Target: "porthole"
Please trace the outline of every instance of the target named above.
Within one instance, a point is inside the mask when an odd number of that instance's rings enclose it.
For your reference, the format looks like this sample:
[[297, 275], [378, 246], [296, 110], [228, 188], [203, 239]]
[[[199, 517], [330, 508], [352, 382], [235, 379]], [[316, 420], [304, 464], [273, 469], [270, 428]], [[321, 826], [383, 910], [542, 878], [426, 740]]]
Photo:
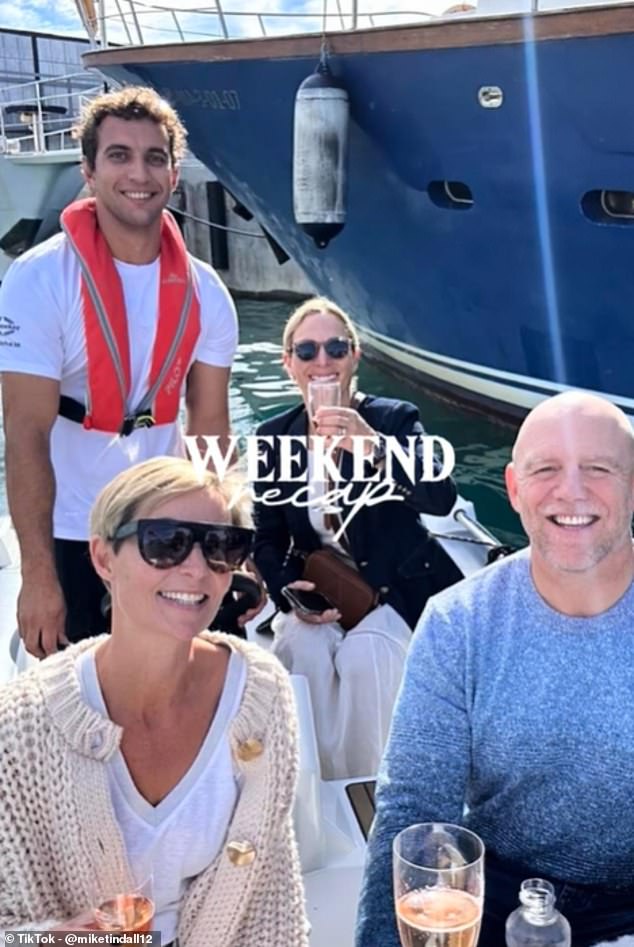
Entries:
[[634, 224], [634, 191], [602, 189], [586, 192], [581, 201], [581, 207], [584, 214], [591, 221], [601, 223], [612, 223], [630, 225]]

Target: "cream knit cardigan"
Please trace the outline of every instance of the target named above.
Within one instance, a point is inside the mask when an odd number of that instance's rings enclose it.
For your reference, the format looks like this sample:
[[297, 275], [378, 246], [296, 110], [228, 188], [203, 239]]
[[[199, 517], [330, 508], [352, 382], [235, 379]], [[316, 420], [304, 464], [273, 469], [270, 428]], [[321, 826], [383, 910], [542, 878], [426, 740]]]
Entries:
[[[74, 663], [77, 656], [104, 638], [86, 640], [47, 660], [0, 689], [0, 928], [6, 929], [51, 918], [68, 919], [129, 882], [130, 871], [121, 833], [113, 813], [105, 763], [118, 747], [123, 730], [83, 702]], [[249, 842], [255, 849], [255, 858], [250, 865], [236, 865], [228, 858], [226, 843], [216, 860], [190, 884], [182, 904], [178, 935], [182, 947], [308, 947], [301, 875], [292, 824], [292, 805], [297, 769], [296, 722], [289, 680], [277, 660], [258, 647], [229, 636], [205, 633], [205, 637], [239, 652], [246, 660], [247, 674], [242, 703], [229, 731], [235, 762], [243, 777], [242, 789], [224, 842]], [[246, 740], [260, 740], [264, 751], [254, 759], [240, 749]]]

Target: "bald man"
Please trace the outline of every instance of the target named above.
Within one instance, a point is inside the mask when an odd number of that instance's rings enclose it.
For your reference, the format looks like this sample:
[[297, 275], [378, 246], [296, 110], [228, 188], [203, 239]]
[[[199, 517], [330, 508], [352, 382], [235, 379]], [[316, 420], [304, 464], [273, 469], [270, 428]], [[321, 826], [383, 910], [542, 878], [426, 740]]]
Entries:
[[370, 839], [357, 928], [356, 947], [399, 947], [392, 892], [391, 845], [397, 832], [415, 822], [444, 821], [462, 824], [478, 833], [486, 845], [486, 895], [480, 947], [503, 947], [505, 918], [517, 905], [521, 880], [541, 876], [555, 883], [559, 907], [571, 923], [573, 947], [581, 947], [634, 931], [634, 558], [631, 527], [634, 504], [634, 436], [628, 419], [612, 404], [583, 392], [567, 392], [538, 405], [521, 426], [506, 473], [507, 490], [529, 538], [530, 546], [429, 600], [414, 635], [377, 787], [376, 817]]

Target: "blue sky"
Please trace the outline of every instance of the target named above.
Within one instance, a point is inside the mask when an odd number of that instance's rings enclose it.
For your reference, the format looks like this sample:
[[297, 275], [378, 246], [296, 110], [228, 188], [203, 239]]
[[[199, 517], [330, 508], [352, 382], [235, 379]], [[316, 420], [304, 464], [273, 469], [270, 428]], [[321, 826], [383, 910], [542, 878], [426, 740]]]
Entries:
[[61, 32], [80, 36], [84, 35], [82, 24], [74, 0], [0, 0], [0, 25], [5, 28], [35, 29], [44, 31]]

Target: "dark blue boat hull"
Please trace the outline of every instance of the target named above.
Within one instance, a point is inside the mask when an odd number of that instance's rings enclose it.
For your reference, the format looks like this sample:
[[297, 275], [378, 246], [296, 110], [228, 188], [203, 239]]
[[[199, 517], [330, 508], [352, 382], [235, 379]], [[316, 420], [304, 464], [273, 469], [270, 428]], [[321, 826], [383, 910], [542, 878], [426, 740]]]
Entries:
[[[300, 263], [319, 290], [347, 308], [371, 334], [374, 344], [434, 385], [505, 410], [522, 410], [565, 385], [604, 392], [634, 414], [633, 332], [634, 268], [634, 221], [592, 217], [581, 204], [585, 194], [607, 190], [634, 191], [634, 129], [630, 105], [634, 56], [634, 35], [622, 34], [410, 51], [359, 53], [331, 57], [331, 68], [348, 89], [351, 105], [347, 222], [343, 232], [322, 251], [294, 224], [291, 192], [293, 106], [298, 85], [315, 67], [315, 58], [213, 60], [100, 67], [121, 79], [146, 82], [160, 89], [177, 106], [187, 126], [192, 150]], [[472, 190], [473, 206], [438, 206], [430, 196], [430, 182], [463, 182]], [[479, 105], [478, 89], [492, 85], [502, 88], [505, 102], [496, 110]]]

